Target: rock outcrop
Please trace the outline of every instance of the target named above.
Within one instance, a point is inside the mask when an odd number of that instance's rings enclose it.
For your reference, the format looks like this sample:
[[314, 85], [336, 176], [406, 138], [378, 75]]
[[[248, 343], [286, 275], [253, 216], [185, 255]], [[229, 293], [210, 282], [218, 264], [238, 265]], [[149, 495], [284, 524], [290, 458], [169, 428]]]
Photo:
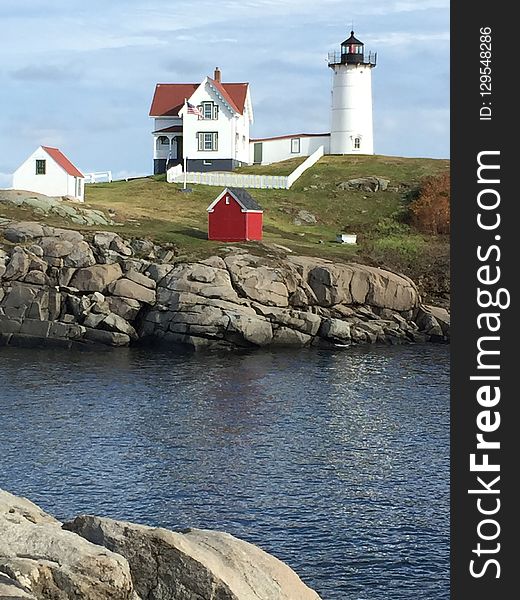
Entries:
[[0, 249], [0, 344], [52, 343], [68, 346], [74, 343], [98, 343], [117, 346], [143, 341], [200, 348], [331, 345], [338, 346], [365, 343], [401, 343], [449, 340], [449, 314], [440, 308], [423, 306], [415, 285], [408, 277], [377, 268], [356, 264], [341, 264], [322, 259], [272, 253], [261, 257], [231, 246], [224, 258], [216, 256], [192, 263], [176, 261], [174, 249], [160, 247], [147, 240], [125, 240], [113, 232], [95, 232], [89, 238], [77, 231], [55, 228], [31, 222], [18, 223], [8, 222], [0, 224], [0, 233], [6, 241]]
[[28, 501], [0, 490], [0, 599], [65, 600], [232, 600], [320, 600], [318, 594], [304, 584], [295, 572], [284, 563], [255, 546], [224, 532], [192, 529], [174, 531], [92, 516], [79, 516], [64, 525]]
[[15, 597], [51, 600], [64, 600], [75, 598], [86, 600], [137, 600], [127, 561], [121, 556], [63, 529], [58, 521], [27, 500], [18, 498], [0, 489], [0, 585]]

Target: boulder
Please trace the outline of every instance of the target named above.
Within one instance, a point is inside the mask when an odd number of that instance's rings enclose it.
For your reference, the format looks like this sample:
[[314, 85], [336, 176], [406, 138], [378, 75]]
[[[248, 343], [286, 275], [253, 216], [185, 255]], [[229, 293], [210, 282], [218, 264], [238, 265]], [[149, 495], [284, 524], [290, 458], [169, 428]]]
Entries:
[[349, 342], [351, 338], [351, 324], [345, 321], [333, 318], [324, 319], [319, 333], [321, 337], [343, 343]]
[[42, 286], [49, 284], [49, 279], [44, 272], [36, 270], [30, 270], [24, 278], [24, 282]]
[[120, 265], [116, 263], [108, 265], [94, 265], [89, 267], [78, 269], [74, 274], [70, 282], [70, 286], [76, 288], [81, 291], [104, 292], [107, 287], [122, 276], [122, 271]]
[[33, 600], [37, 600], [35, 596], [27, 592], [16, 580], [11, 578], [4, 574], [0, 573], [0, 599], [5, 600], [16, 600], [20, 599]]
[[383, 191], [387, 189], [390, 182], [389, 180], [375, 176], [368, 176], [353, 179], [339, 183], [337, 187], [344, 190], [355, 190], [367, 192], [372, 192]]
[[74, 248], [64, 259], [64, 266], [66, 267], [79, 268], [88, 267], [97, 264], [90, 246], [86, 241], [78, 241], [74, 243]]
[[289, 305], [288, 299], [289, 293], [287, 279], [282, 268], [278, 268], [263, 259], [247, 254], [231, 254], [225, 259], [234, 287], [244, 296], [261, 304], [284, 307]]
[[254, 317], [238, 313], [229, 315], [229, 325], [226, 332], [226, 339], [239, 345], [253, 345], [261, 347], [269, 345], [273, 339], [273, 332], [272, 325], [265, 319], [258, 317]]
[[7, 263], [5, 271], [2, 277], [5, 280], [15, 280], [22, 279], [28, 272], [30, 264], [30, 260], [28, 256], [21, 247], [16, 246], [13, 250], [9, 262]]
[[308, 211], [303, 209], [300, 209], [293, 220], [294, 225], [313, 225], [317, 223], [317, 219], [315, 215]]
[[127, 278], [122, 278], [112, 283], [108, 286], [108, 290], [112, 295], [131, 299], [149, 304], [153, 304], [156, 299], [156, 295], [155, 291], [141, 285]]
[[43, 249], [44, 256], [52, 258], [62, 258], [68, 255], [72, 252], [74, 248], [74, 244], [71, 242], [66, 240], [53, 237], [43, 237], [39, 242], [40, 247]]
[[107, 301], [110, 311], [118, 315], [128, 321], [133, 321], [137, 316], [142, 305], [136, 300], [120, 297], [109, 297]]
[[154, 254], [155, 246], [150, 240], [144, 239], [134, 239], [130, 241], [130, 246], [134, 252], [136, 254], [144, 258], [154, 258]]
[[52, 236], [53, 236], [70, 242], [74, 244], [80, 243], [84, 240], [84, 236], [79, 231], [67, 229], [57, 228], [53, 228]]
[[312, 341], [313, 337], [288, 327], [281, 326], [274, 329], [272, 341], [273, 345], [303, 347], [309, 345]]
[[125, 273], [125, 278], [126, 278], [140, 285], [150, 289], [155, 290], [156, 288], [156, 282], [151, 278], [135, 270], [130, 270]]
[[[1, 584], [15, 590], [19, 598], [32, 597], [42, 600], [65, 600], [71, 598], [86, 600], [136, 600], [128, 563], [123, 557], [86, 540], [69, 531], [63, 530], [60, 523], [27, 500], [18, 498], [0, 489], [0, 572], [4, 575]], [[26, 595], [19, 593], [20, 588]]]
[[13, 223], [4, 230], [3, 234], [6, 239], [11, 242], [14, 243], [26, 242], [35, 238], [44, 237], [44, 231], [42, 225], [36, 222], [19, 222], [17, 223]]
[[205, 530], [189, 529], [174, 531], [89, 516], [81, 516], [63, 526], [85, 538], [125, 557], [128, 561], [137, 594], [148, 600], [183, 600], [216, 598], [223, 600], [319, 600], [319, 596], [302, 582], [293, 570], [276, 558], [257, 547], [226, 533]]
[[3, 300], [2, 304], [4, 308], [22, 308], [26, 311], [34, 300], [38, 293], [38, 288], [21, 282], [13, 282], [11, 289]]
[[84, 335], [85, 339], [93, 342], [116, 347], [129, 345], [130, 341], [130, 337], [126, 334], [118, 332], [114, 332], [86, 327]]
[[427, 311], [434, 317], [441, 328], [444, 336], [449, 337], [450, 333], [450, 313], [445, 309], [440, 307], [429, 305], [424, 305], [424, 310]]
[[170, 264], [165, 264], [151, 263], [148, 267], [145, 273], [157, 283], [161, 282], [169, 273], [173, 270], [174, 266]]
[[93, 238], [93, 242], [95, 246], [102, 250], [108, 250], [112, 242], [118, 235], [112, 232], [97, 232]]
[[128, 335], [131, 339], [135, 340], [138, 337], [134, 328], [123, 318], [118, 315], [113, 313], [109, 313], [102, 321], [99, 326], [109, 331], [121, 333]]
[[120, 254], [124, 256], [131, 256], [133, 252], [131, 248], [125, 243], [123, 239], [116, 235], [112, 240], [110, 244], [109, 249]]

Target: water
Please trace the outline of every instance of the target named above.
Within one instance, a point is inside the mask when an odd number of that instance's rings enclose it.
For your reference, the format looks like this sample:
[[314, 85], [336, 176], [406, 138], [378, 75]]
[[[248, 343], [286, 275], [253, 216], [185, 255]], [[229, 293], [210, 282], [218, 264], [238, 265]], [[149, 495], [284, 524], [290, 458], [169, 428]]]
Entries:
[[326, 600], [448, 600], [449, 589], [449, 348], [435, 345], [326, 351], [310, 350], [192, 355], [137, 349], [93, 352], [0, 348], [1, 488], [26, 496], [63, 520], [82, 512], [172, 528], [189, 526], [224, 530], [261, 546], [293, 567]]

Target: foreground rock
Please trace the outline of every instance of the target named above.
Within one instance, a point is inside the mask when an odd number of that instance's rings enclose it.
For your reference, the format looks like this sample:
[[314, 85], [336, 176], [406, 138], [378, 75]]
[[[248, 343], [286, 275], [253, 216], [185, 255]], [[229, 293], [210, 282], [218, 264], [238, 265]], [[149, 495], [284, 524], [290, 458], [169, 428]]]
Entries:
[[102, 545], [123, 556], [128, 560], [137, 593], [143, 598], [150, 600], [217, 598], [221, 600], [261, 599], [270, 600], [319, 600], [319, 596], [304, 584], [300, 579], [287, 565], [253, 545], [225, 533], [205, 530], [189, 529], [179, 532], [116, 521], [110, 519], [88, 516], [81, 516], [64, 526], [94, 543]]
[[303, 583], [287, 565], [255, 546], [225, 533], [192, 529], [172, 531], [90, 516], [80, 516], [63, 525], [30, 502], [0, 490], [0, 599], [28, 598], [34, 600], [296, 600], [320, 600], [318, 595]]
[[19, 499], [0, 489], [0, 583], [1, 597], [13, 597], [58, 600], [74, 599], [91, 600], [137, 600], [127, 561], [121, 556], [79, 537], [73, 533], [62, 529], [59, 522], [25, 499]]
[[7, 222], [0, 225], [0, 236], [7, 240], [0, 252], [0, 344], [100, 344], [122, 346], [138, 342], [162, 343], [170, 346], [181, 345], [191, 348], [252, 348], [270, 346], [344, 346], [369, 343], [393, 344], [430, 341], [444, 342], [449, 340], [450, 330], [449, 313], [437, 307], [423, 306], [415, 284], [405, 276], [365, 265], [333, 263], [324, 259], [275, 254], [263, 258], [231, 246], [225, 258], [214, 256], [198, 262], [177, 262], [172, 247], [162, 248], [147, 240], [125, 240], [113, 232], [95, 232], [89, 238], [78, 232], [27, 222], [19, 223]]

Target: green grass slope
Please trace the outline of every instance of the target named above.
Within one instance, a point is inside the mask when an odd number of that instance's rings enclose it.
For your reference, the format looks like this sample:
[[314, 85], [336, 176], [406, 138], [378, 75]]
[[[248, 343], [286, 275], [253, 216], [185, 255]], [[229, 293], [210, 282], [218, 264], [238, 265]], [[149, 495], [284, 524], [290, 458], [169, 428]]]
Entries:
[[[423, 177], [449, 170], [449, 160], [379, 156], [325, 156], [299, 179], [290, 190], [250, 190], [251, 195], [264, 207], [264, 243], [278, 244], [291, 249], [294, 253], [326, 257], [334, 260], [362, 262], [405, 273], [418, 281], [426, 296], [445, 295], [449, 292], [449, 246], [447, 236], [430, 236], [419, 234], [403, 222], [411, 192]], [[148, 237], [156, 241], [174, 243], [186, 258], [195, 258], [220, 253], [226, 244], [207, 241], [207, 207], [223, 188], [189, 185], [194, 192], [187, 194], [180, 191], [181, 185], [166, 183], [163, 175], [146, 178], [86, 186], [85, 206], [115, 213], [114, 219], [122, 224], [114, 229], [122, 235]], [[390, 180], [389, 190], [376, 192], [348, 191], [337, 186], [349, 179], [373, 175]], [[302, 160], [294, 159], [276, 165], [247, 167], [244, 171], [262, 174], [289, 174]], [[358, 234], [358, 245], [352, 246], [335, 243], [336, 235], [341, 232]], [[316, 224], [298, 225], [293, 221], [301, 209], [316, 216]], [[263, 244], [243, 244], [261, 253], [266, 248]]]

